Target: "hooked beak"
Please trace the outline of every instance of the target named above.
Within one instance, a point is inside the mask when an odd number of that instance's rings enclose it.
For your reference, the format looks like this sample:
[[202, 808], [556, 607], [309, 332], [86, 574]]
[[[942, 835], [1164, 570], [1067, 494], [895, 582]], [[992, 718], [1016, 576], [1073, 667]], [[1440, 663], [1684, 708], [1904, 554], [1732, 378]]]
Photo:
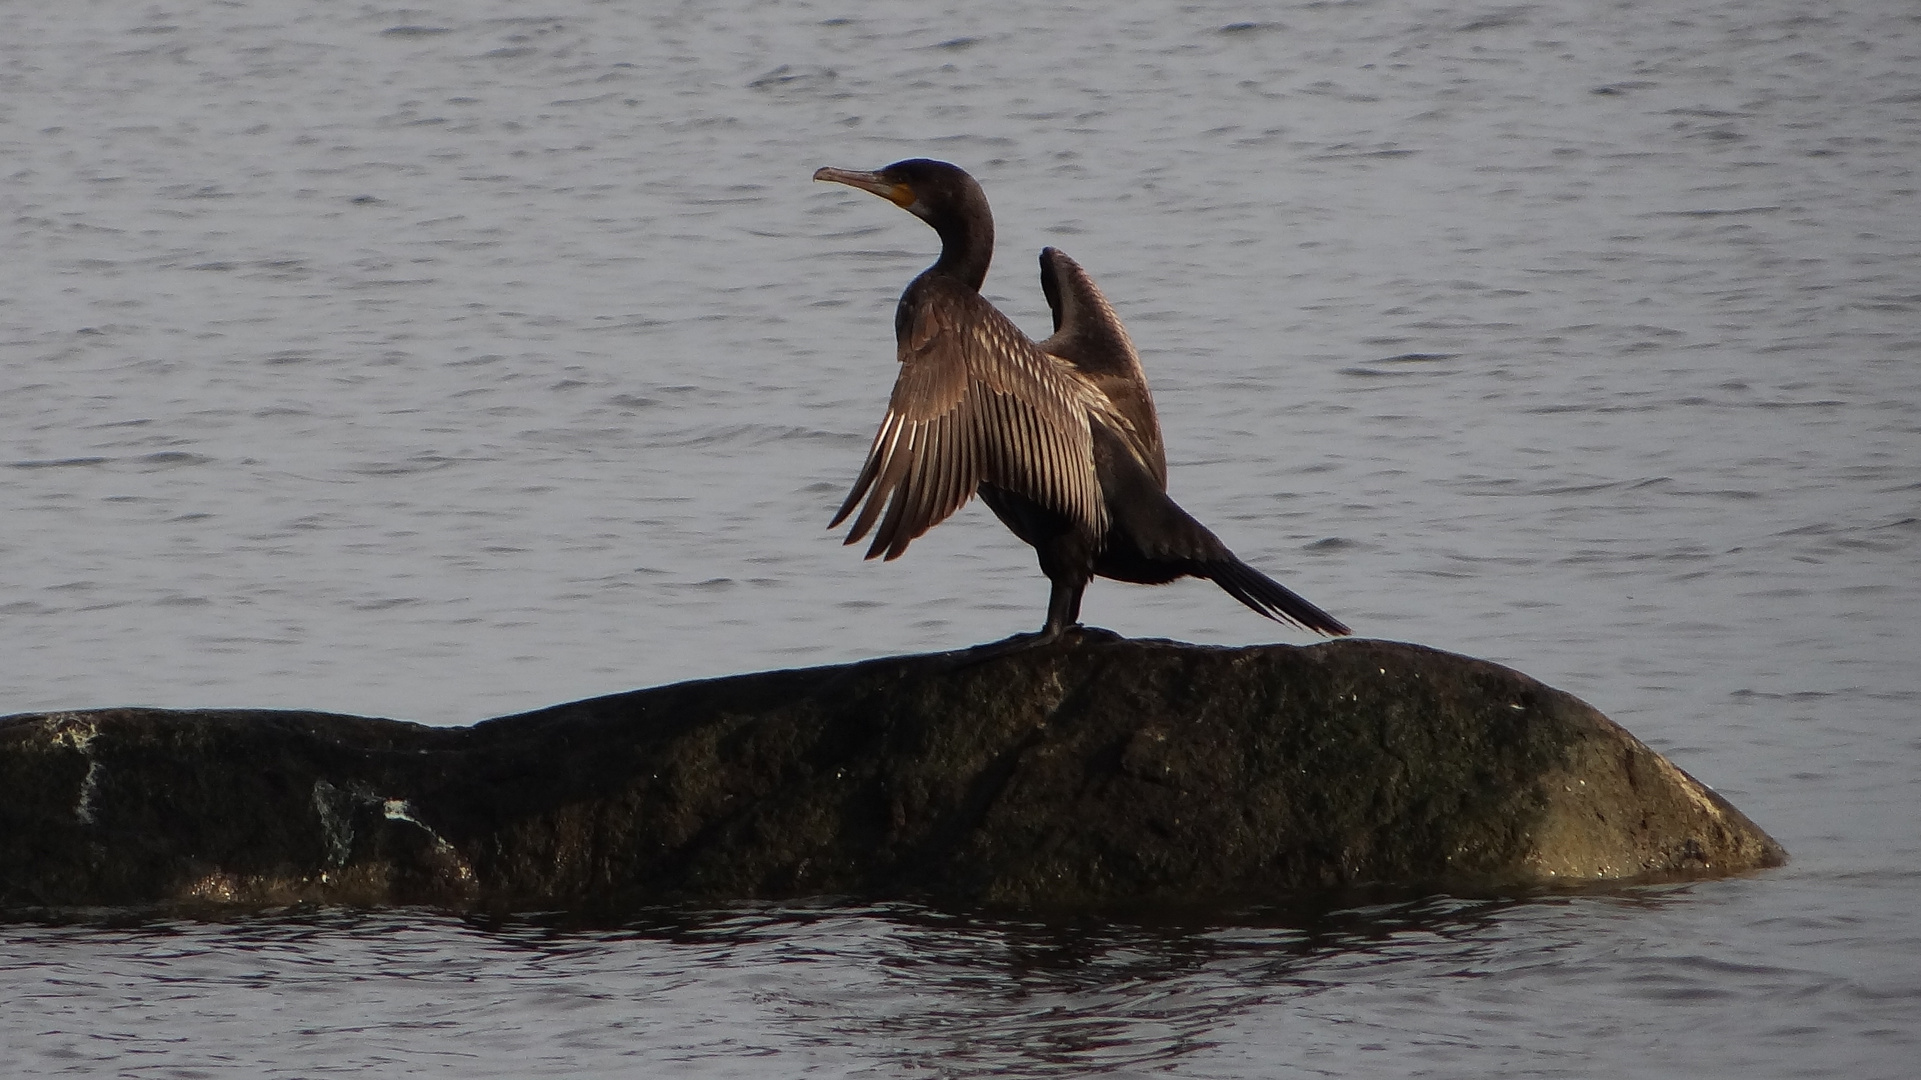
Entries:
[[813, 178], [817, 181], [828, 181], [849, 185], [882, 197], [905, 209], [911, 209], [917, 198], [909, 184], [887, 181], [879, 173], [824, 167], [817, 170]]

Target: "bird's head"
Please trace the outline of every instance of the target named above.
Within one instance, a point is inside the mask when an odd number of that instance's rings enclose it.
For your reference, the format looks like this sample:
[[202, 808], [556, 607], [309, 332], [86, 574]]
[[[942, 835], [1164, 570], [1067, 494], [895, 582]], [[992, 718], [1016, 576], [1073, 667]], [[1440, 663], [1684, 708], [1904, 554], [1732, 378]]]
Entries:
[[936, 230], [943, 242], [942, 256], [928, 272], [948, 274], [978, 289], [984, 281], [993, 250], [994, 230], [991, 213], [980, 185], [965, 171], [949, 163], [926, 159], [909, 159], [872, 172], [827, 168], [818, 169], [813, 179], [846, 184], [876, 194], [915, 214]]
[[949, 163], [927, 159], [911, 159], [898, 162], [872, 172], [823, 167], [814, 174], [814, 180], [846, 184], [885, 198], [939, 228], [945, 218], [986, 213], [986, 199], [978, 183], [965, 171]]

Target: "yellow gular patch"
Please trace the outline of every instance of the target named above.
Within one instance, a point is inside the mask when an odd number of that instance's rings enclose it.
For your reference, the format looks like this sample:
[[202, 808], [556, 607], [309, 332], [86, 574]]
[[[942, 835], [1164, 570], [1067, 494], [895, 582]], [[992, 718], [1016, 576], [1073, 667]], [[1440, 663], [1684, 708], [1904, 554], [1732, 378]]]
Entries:
[[911, 207], [917, 200], [916, 194], [908, 183], [896, 183], [887, 191], [886, 196], [897, 205], [903, 208]]

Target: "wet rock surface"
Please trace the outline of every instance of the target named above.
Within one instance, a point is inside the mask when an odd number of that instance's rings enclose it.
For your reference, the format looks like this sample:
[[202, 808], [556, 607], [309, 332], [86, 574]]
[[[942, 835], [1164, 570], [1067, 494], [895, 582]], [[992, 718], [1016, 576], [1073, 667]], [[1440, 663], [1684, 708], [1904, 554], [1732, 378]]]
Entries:
[[1471, 888], [1712, 875], [1780, 865], [1786, 853], [1733, 807], [1578, 699], [1497, 665], [1402, 643], [1346, 640], [1305, 647], [1210, 648], [1090, 635], [1000, 656], [940, 654], [694, 682], [604, 697], [453, 729], [324, 713], [121, 709], [26, 715], [0, 720], [0, 905], [12, 908], [160, 903], [273, 904], [307, 901], [512, 909], [611, 908], [649, 903], [834, 894], [1053, 907], [1256, 902], [1298, 891], [1377, 884]]

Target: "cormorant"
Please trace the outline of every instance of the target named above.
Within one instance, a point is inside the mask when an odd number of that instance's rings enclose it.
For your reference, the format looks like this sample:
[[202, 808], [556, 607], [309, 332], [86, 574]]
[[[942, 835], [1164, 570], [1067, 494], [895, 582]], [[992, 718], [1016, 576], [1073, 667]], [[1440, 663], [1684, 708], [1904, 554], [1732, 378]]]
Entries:
[[1186, 576], [1206, 577], [1261, 615], [1334, 637], [1351, 632], [1342, 623], [1242, 561], [1166, 495], [1166, 463], [1159, 425], [1137, 353], [1110, 305], [1081, 266], [1051, 247], [1040, 255], [1042, 286], [1053, 315], [1054, 335], [1036, 345], [980, 294], [993, 251], [993, 222], [982, 188], [968, 173], [949, 163], [914, 158], [871, 172], [821, 168], [813, 179], [842, 183], [879, 195], [925, 220], [941, 236], [942, 252], [903, 292], [895, 316], [900, 370], [887, 411], [858, 479], [829, 526], [836, 527], [860, 506], [846, 544], [875, 533], [866, 557], [896, 558], [918, 537], [962, 506], [976, 491], [1009, 529], [1035, 549], [1052, 586], [1042, 641], [1054, 639], [1077, 622], [1082, 594], [1092, 575], [1155, 585]]

